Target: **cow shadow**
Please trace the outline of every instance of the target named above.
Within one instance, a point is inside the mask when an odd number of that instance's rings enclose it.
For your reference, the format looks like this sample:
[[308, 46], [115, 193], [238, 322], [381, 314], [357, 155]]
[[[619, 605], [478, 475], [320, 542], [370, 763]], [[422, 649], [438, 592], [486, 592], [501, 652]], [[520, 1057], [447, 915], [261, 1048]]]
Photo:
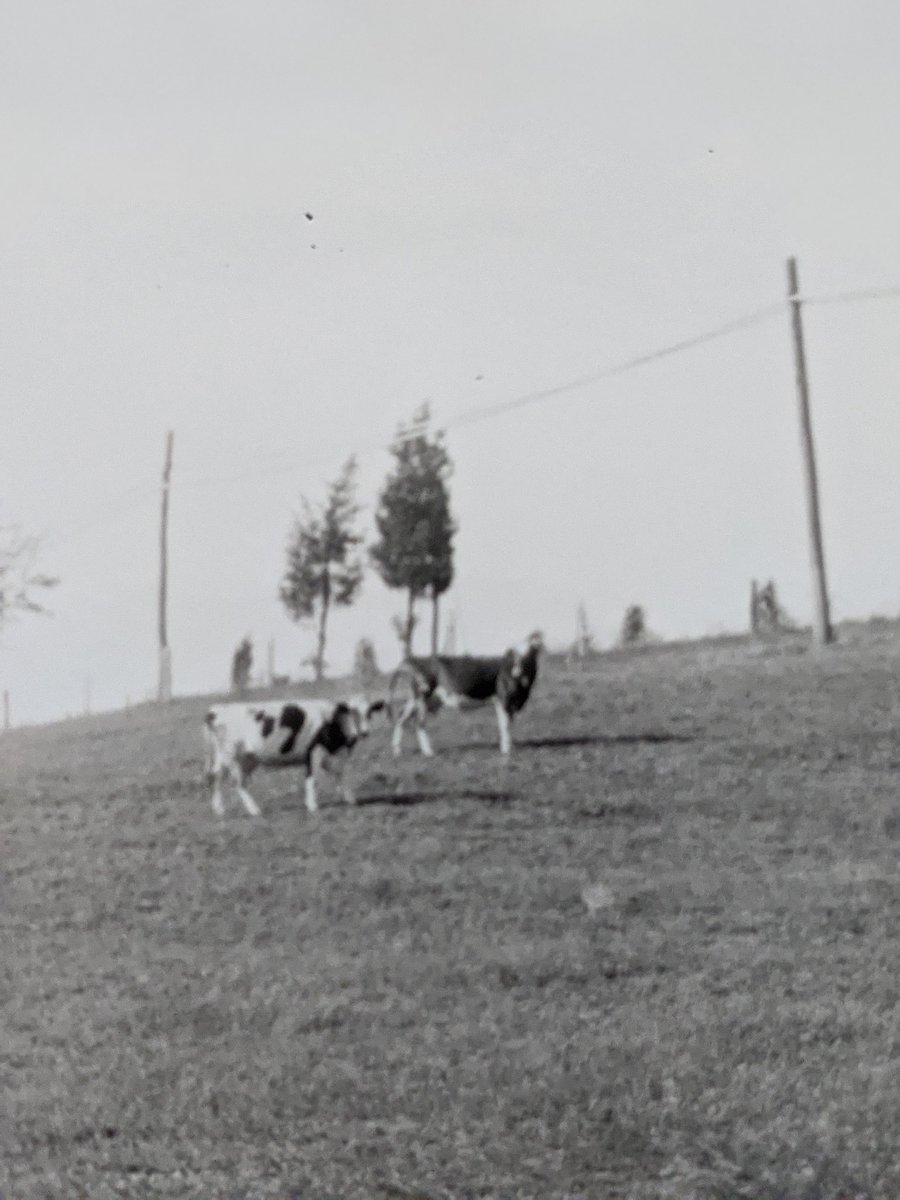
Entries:
[[597, 745], [601, 746], [680, 743], [689, 743], [695, 740], [694, 735], [677, 733], [666, 731], [645, 731], [636, 733], [560, 736], [516, 740], [515, 746], [533, 749], [556, 748]]
[[[533, 738], [518, 738], [514, 740], [513, 750], [520, 749], [562, 749], [576, 747], [629, 745], [651, 745], [673, 743], [690, 743], [696, 740], [694, 734], [683, 734], [664, 731], [647, 731], [634, 733], [585, 735], [568, 735]], [[453, 747], [453, 752], [469, 750], [497, 749], [496, 741], [466, 742]]]
[[486, 804], [506, 804], [512, 802], [515, 798], [510, 792], [480, 789], [464, 789], [459, 791], [441, 790], [428, 792], [411, 789], [369, 794], [357, 797], [355, 807], [362, 807], [379, 805], [404, 808], [450, 800], [460, 801], [471, 800]]

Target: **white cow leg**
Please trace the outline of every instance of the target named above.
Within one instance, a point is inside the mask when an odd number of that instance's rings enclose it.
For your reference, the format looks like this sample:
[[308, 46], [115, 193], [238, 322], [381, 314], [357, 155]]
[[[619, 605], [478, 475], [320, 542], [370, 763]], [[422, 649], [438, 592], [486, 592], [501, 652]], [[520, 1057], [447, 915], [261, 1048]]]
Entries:
[[404, 727], [416, 710], [415, 701], [408, 700], [404, 705], [394, 726], [392, 737], [392, 750], [395, 757], [399, 756], [401, 752], [402, 740]]
[[238, 794], [248, 814], [252, 816], [260, 816], [260, 810], [253, 798], [244, 786], [250, 772], [245, 770], [239, 766], [232, 773]]
[[211, 800], [213, 812], [218, 816], [224, 815], [223, 782], [226, 771], [225, 765], [219, 761], [216, 761], [211, 771], [210, 778], [213, 785], [213, 790]]
[[495, 707], [497, 716], [500, 738], [500, 750], [502, 754], [509, 755], [511, 750], [511, 720], [509, 715], [499, 700], [495, 698]]
[[416, 734], [421, 753], [425, 756], [430, 757], [434, 755], [433, 748], [426, 730], [422, 724], [417, 724], [416, 730]]
[[349, 768], [345, 766], [341, 776], [341, 790], [345, 803], [351, 806], [355, 806], [356, 802], [355, 790], [353, 784], [353, 779]]
[[252, 816], [260, 816], [260, 809], [248, 791], [242, 785], [238, 785], [238, 794], [248, 814]]
[[308, 766], [305, 782], [305, 803], [306, 807], [309, 812], [316, 812], [318, 809], [313, 763]]

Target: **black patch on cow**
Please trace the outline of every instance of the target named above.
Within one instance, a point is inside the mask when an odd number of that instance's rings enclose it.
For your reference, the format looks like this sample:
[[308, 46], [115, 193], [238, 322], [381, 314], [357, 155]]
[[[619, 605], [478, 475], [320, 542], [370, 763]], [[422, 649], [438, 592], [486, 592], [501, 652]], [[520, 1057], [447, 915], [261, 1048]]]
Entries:
[[413, 658], [408, 661], [413, 670], [418, 693], [428, 700], [440, 684], [447, 692], [477, 702], [488, 701], [496, 692], [499, 675], [505, 660], [499, 657], [489, 658], [465, 655], [460, 656], [436, 656], [432, 658]]
[[327, 753], [332, 754], [343, 748], [352, 746], [357, 739], [353, 737], [348, 737], [345, 725], [346, 719], [350, 711], [347, 705], [340, 703], [336, 707], [331, 719], [322, 726], [314, 741], [313, 745], [322, 747]]
[[528, 700], [537, 676], [538, 664], [538, 647], [532, 646], [521, 656], [510, 650], [504, 658], [498, 678], [497, 692], [507, 713], [513, 715], [522, 709]]
[[254, 715], [255, 720], [261, 724], [261, 730], [264, 738], [269, 737], [275, 727], [275, 722], [274, 718], [263, 710], [258, 710]]
[[300, 707], [294, 704], [285, 704], [282, 710], [279, 725], [290, 731], [280, 749], [280, 753], [286, 755], [291, 753], [293, 749], [300, 731], [305, 722], [305, 713]]

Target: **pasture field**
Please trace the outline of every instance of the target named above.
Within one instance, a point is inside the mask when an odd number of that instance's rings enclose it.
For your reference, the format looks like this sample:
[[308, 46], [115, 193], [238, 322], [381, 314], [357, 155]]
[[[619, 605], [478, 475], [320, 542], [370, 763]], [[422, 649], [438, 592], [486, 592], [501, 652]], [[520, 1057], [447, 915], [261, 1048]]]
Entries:
[[231, 794], [225, 818], [215, 819], [201, 775], [203, 698], [13, 732], [0, 738], [2, 857], [1, 1195], [7, 1200], [177, 1196], [189, 1200], [625, 1200], [897, 1200], [900, 1195], [900, 769], [900, 637], [886, 630], [852, 636], [827, 654], [729, 644], [602, 656], [582, 670], [548, 662], [516, 730], [519, 744], [509, 765], [499, 758], [493, 712], [442, 715], [431, 727], [438, 757], [391, 760], [382, 724], [359, 755], [360, 806], [346, 808], [325, 776], [316, 817], [304, 811], [298, 771], [254, 776], [263, 818], [251, 820]]

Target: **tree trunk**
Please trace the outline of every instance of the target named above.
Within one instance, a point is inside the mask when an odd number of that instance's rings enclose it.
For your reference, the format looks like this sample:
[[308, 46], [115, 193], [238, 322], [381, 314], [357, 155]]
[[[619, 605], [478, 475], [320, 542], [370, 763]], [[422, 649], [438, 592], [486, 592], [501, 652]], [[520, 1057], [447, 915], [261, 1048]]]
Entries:
[[432, 596], [431, 594], [432, 608], [431, 639], [431, 653], [433, 657], [437, 657], [439, 646], [439, 607], [440, 595], [432, 586]]
[[315, 678], [317, 682], [323, 679], [324, 673], [325, 651], [327, 623], [330, 604], [330, 577], [326, 566], [323, 575], [316, 654], [314, 664]]
[[412, 646], [415, 617], [414, 611], [415, 595], [410, 587], [407, 597], [407, 610], [404, 634], [404, 651], [406, 658], [412, 655]]

